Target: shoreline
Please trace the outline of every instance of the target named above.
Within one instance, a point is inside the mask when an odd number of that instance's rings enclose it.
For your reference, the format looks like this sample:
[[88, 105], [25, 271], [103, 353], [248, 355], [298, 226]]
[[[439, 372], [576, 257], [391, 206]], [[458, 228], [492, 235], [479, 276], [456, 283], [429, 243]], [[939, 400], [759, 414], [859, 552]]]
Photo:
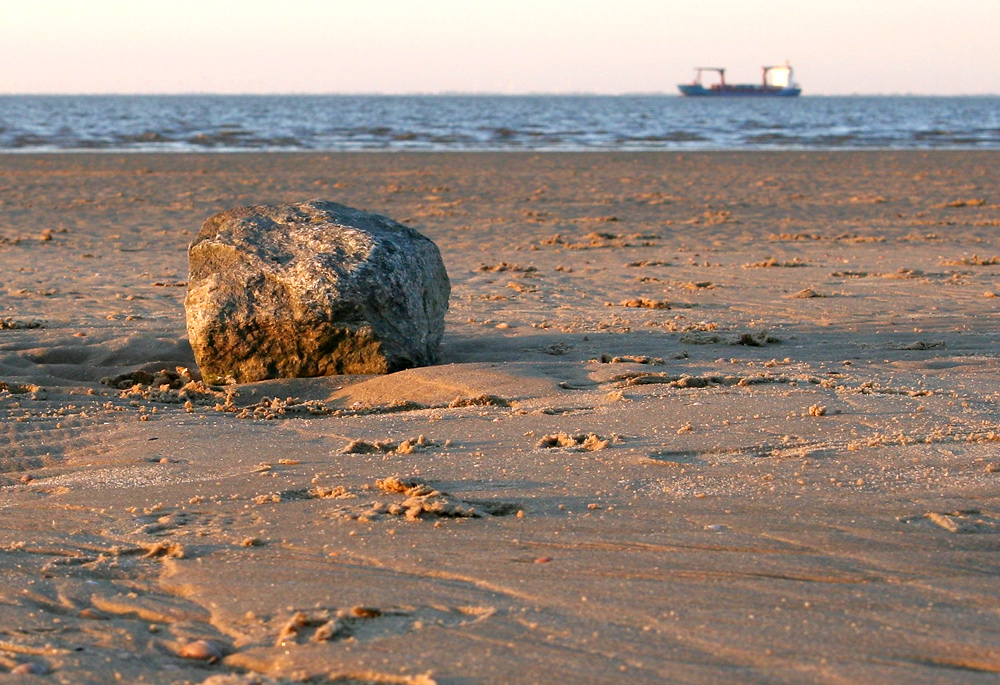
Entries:
[[915, 154], [1000, 155], [1000, 148], [937, 147], [933, 148], [820, 148], [804, 147], [769, 149], [763, 148], [659, 149], [590, 149], [584, 148], [572, 150], [499, 149], [434, 150], [366, 149], [344, 150], [257, 150], [253, 149], [152, 151], [146, 150], [100, 149], [82, 149], [46, 151], [24, 151], [8, 149], [0, 150], [0, 158], [27, 156], [54, 157], [98, 157], [117, 154], [127, 157], [136, 156], [162, 157], [185, 156], [225, 157], [232, 156], [260, 156], [264, 157], [341, 155], [348, 156], [363, 155], [382, 156], [389, 154], [404, 157], [408, 156], [525, 155], [566, 156], [585, 155], [729, 155], [758, 155], [845, 154], [874, 155]]

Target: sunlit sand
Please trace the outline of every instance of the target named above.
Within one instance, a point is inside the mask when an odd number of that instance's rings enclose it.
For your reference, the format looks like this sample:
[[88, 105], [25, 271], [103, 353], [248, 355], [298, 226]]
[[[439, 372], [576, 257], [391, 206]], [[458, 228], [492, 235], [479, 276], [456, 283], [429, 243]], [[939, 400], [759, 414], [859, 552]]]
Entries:
[[[595, 154], [7, 155], [0, 166], [2, 289], [0, 293], [0, 667], [29, 663], [68, 682], [260, 683], [353, 676], [357, 682], [992, 682], [1000, 668], [995, 555], [1000, 523], [996, 344], [1000, 286], [998, 152], [603, 153]], [[207, 216], [238, 205], [309, 200], [328, 199], [390, 216], [419, 229], [440, 247], [453, 287], [440, 365], [388, 375], [275, 380], [237, 386], [201, 385], [185, 335], [186, 247]]]

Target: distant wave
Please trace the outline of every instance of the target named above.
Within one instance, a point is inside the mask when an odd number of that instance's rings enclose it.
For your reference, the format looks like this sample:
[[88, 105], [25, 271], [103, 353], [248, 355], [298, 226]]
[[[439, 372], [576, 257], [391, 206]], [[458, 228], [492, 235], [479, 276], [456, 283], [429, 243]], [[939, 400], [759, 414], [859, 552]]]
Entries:
[[1000, 149], [1000, 97], [807, 97], [792, 99], [689, 99], [669, 96], [0, 96], [0, 152], [107, 151], [176, 152], [304, 151], [647, 150], [840, 149]]

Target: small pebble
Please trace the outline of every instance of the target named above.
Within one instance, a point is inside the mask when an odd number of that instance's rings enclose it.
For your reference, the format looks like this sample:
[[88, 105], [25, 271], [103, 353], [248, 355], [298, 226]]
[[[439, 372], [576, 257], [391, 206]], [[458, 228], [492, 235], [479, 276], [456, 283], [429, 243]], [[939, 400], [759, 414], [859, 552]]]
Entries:
[[187, 644], [178, 651], [178, 656], [185, 658], [205, 661], [213, 663], [219, 660], [225, 655], [222, 646], [212, 640], [208, 640], [200, 639]]

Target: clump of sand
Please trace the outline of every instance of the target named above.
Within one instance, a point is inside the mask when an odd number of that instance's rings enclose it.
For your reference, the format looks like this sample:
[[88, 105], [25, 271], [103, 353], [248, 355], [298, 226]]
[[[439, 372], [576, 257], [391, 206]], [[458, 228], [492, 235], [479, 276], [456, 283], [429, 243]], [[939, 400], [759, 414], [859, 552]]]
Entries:
[[345, 454], [371, 454], [375, 453], [404, 455], [427, 450], [438, 446], [438, 443], [422, 434], [414, 438], [409, 438], [398, 442], [389, 440], [379, 441], [352, 440], [341, 452]]
[[617, 436], [605, 438], [593, 433], [579, 434], [570, 434], [562, 432], [543, 436], [536, 444], [537, 449], [565, 448], [583, 451], [593, 451], [605, 449], [616, 440]]

